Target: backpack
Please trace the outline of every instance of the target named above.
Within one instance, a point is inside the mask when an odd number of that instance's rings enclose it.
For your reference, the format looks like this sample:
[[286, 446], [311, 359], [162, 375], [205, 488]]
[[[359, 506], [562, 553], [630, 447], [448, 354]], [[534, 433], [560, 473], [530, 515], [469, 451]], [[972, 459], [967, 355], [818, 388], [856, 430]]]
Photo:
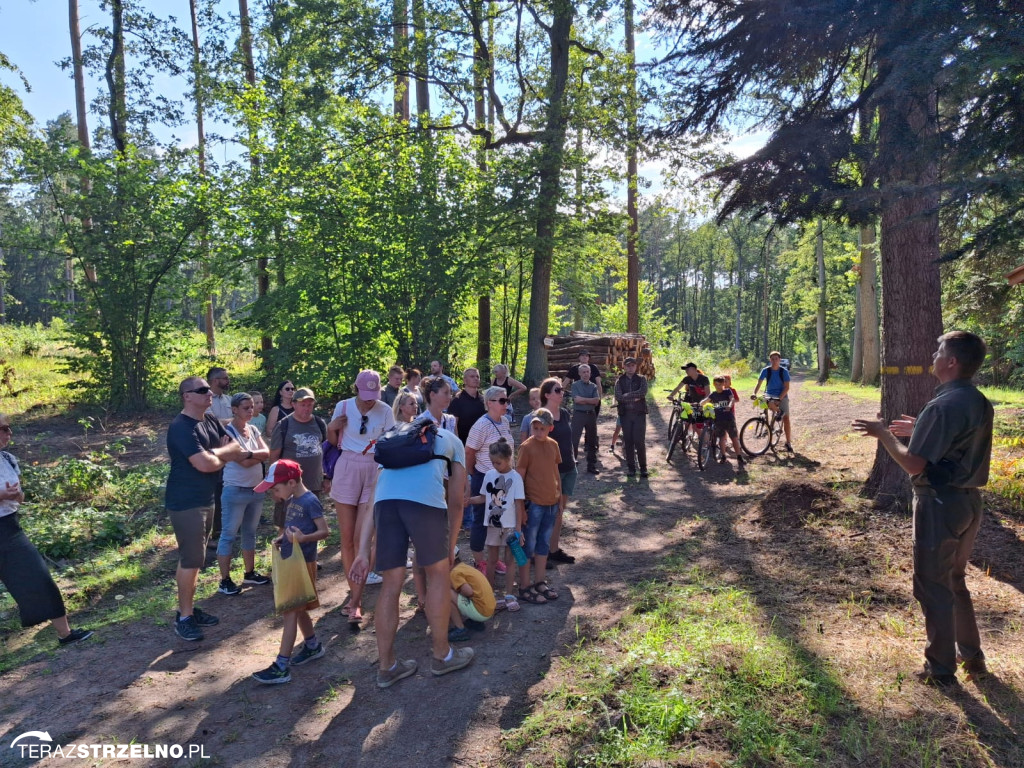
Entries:
[[448, 457], [433, 454], [438, 431], [438, 426], [429, 415], [420, 417], [409, 423], [397, 424], [382, 435], [374, 445], [374, 457], [376, 462], [385, 469], [400, 469], [424, 464], [434, 459], [443, 459], [450, 469], [451, 462]]
[[[336, 464], [342, 453], [342, 449], [325, 438], [321, 444], [322, 458], [322, 468], [324, 476], [329, 480], [333, 480], [335, 468]], [[342, 406], [342, 415], [346, 415], [346, 409], [347, 401], [343, 401]]]

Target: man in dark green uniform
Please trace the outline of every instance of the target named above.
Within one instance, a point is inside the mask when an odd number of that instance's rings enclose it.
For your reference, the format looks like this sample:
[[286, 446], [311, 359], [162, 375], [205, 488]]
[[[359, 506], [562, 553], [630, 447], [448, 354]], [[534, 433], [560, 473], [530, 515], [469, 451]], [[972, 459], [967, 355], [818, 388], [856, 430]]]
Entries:
[[[932, 374], [941, 382], [933, 397], [916, 419], [906, 416], [887, 427], [882, 421], [854, 420], [853, 430], [876, 438], [899, 465], [912, 476], [914, 543], [914, 597], [920, 602], [925, 619], [927, 637], [924, 682], [942, 686], [955, 684], [958, 656], [968, 674], [976, 676], [986, 671], [973, 605], [965, 581], [965, 571], [982, 518], [982, 506], [979, 489], [987, 483], [992, 442], [993, 408], [971, 381], [986, 356], [986, 347], [981, 338], [968, 332], [956, 331], [940, 336], [938, 349], [933, 356]], [[910, 436], [910, 443], [904, 447], [895, 437]]]

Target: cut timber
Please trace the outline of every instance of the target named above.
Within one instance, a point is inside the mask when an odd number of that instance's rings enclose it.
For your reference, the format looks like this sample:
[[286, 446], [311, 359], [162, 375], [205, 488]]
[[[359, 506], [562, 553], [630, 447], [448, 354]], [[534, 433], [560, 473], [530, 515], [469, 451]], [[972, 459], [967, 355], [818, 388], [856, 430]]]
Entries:
[[549, 336], [543, 341], [548, 349], [548, 364], [551, 377], [565, 378], [570, 367], [577, 364], [580, 350], [587, 350], [590, 354], [590, 362], [599, 367], [604, 375], [607, 386], [623, 369], [626, 357], [635, 357], [638, 362], [637, 372], [651, 379], [655, 374], [650, 347], [643, 334], [604, 334], [573, 331], [567, 336]]

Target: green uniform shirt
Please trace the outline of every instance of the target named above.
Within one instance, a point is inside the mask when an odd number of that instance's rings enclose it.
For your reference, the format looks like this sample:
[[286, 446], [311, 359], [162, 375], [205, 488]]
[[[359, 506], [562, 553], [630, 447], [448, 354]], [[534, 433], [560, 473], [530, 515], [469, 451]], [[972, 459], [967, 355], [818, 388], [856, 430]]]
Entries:
[[[993, 429], [993, 407], [969, 379], [957, 379], [943, 384], [936, 388], [934, 398], [927, 404], [918, 417], [908, 448], [909, 452], [925, 459], [933, 466], [944, 460], [951, 462], [948, 485], [960, 488], [976, 488], [984, 486], [988, 481]], [[926, 472], [913, 476], [914, 486], [931, 486]]]

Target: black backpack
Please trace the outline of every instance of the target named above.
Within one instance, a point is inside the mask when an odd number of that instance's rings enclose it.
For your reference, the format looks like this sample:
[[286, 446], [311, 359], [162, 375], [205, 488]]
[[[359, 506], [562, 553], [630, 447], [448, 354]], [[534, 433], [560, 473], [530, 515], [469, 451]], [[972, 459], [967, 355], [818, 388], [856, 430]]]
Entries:
[[400, 469], [427, 463], [433, 459], [445, 460], [450, 470], [451, 463], [447, 456], [434, 455], [434, 447], [438, 432], [438, 426], [429, 415], [424, 415], [409, 423], [397, 424], [378, 438], [374, 446], [374, 460], [385, 469]]

